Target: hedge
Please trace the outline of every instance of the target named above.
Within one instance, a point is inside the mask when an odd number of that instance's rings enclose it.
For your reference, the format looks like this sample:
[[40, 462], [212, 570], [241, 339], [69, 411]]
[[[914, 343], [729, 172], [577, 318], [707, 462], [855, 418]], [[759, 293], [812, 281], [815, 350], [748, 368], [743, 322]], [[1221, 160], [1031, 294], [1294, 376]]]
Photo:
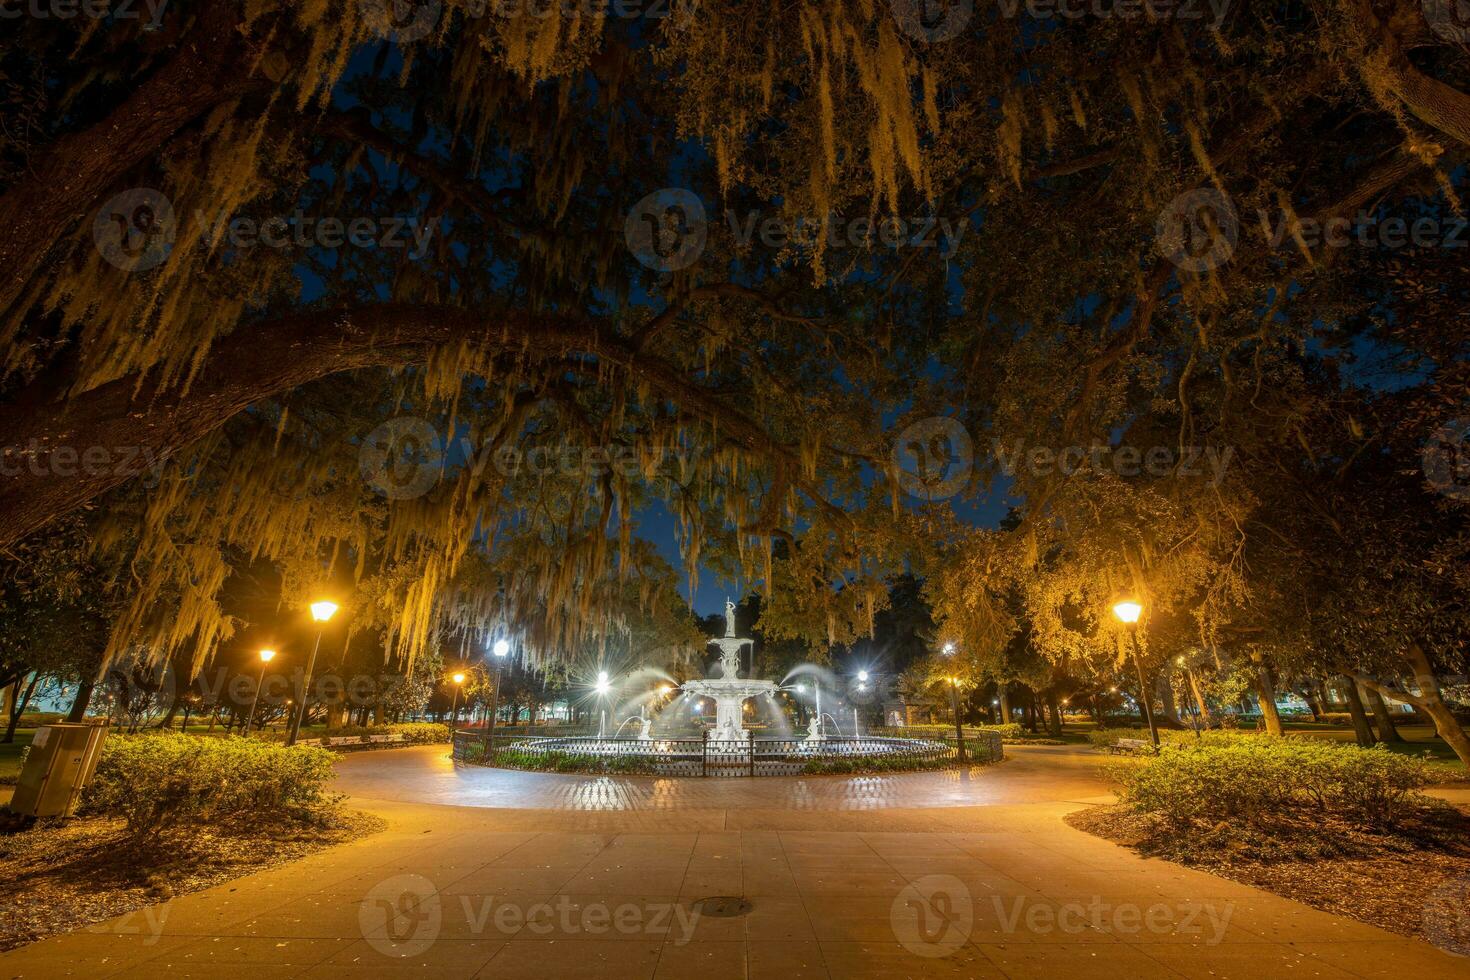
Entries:
[[1429, 782], [1424, 760], [1391, 752], [1381, 746], [1368, 749], [1316, 739], [1239, 737], [1196, 745], [1165, 744], [1160, 753], [1139, 765], [1119, 769], [1120, 800], [1138, 812], [1156, 814], [1179, 827], [1201, 824], [1242, 823], [1261, 830], [1333, 817], [1365, 829], [1393, 828], [1407, 813], [1432, 803], [1417, 792]]
[[130, 833], [137, 837], [192, 832], [206, 826], [240, 831], [259, 824], [321, 824], [334, 810], [338, 798], [325, 790], [333, 772], [334, 755], [323, 749], [305, 746], [288, 747], [236, 736], [208, 738], [164, 731], [135, 735], [110, 735], [105, 743], [94, 780], [83, 796], [83, 812], [122, 816]]

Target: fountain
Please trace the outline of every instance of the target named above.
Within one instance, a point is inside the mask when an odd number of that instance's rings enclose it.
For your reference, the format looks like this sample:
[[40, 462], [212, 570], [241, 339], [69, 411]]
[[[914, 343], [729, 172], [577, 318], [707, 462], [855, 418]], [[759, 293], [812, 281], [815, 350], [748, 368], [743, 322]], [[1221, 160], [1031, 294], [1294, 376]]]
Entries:
[[682, 690], [687, 694], [711, 698], [716, 704], [716, 722], [710, 738], [725, 741], [746, 740], [749, 735], [742, 722], [742, 706], [747, 699], [779, 690], [779, 685], [772, 681], [739, 678], [740, 650], [754, 643], [751, 638], [740, 638], [735, 635], [735, 605], [726, 599], [726, 631], [724, 636], [710, 639], [710, 644], [718, 646], [721, 653], [721, 678], [694, 680], [683, 683]]
[[[519, 755], [552, 754], [607, 760], [608, 767], [634, 765], [638, 771], [659, 775], [799, 775], [810, 765], [824, 761], [881, 757], [916, 760], [916, 765], [945, 757], [949, 751], [943, 743], [926, 739], [859, 735], [856, 706], [853, 736], [844, 736], [835, 718], [822, 707], [821, 668], [808, 664], [794, 669], [786, 678], [803, 671], [814, 674], [815, 710], [803, 738], [786, 735], [753, 737], [743, 724], [742, 711], [747, 699], [789, 690], [807, 694], [805, 685], [739, 677], [741, 652], [754, 644], [752, 639], [735, 636], [735, 604], [726, 599], [724, 635], [708, 641], [720, 649], [720, 677], [686, 681], [679, 690], [695, 699], [690, 711], [694, 732], [681, 735], [676, 731], [653, 736], [653, 717], [641, 703], [638, 715], [625, 718], [608, 737], [606, 708], [602, 709], [597, 737], [573, 736], [529, 737], [507, 746]], [[698, 698], [710, 698], [717, 704], [714, 728], [706, 733], [697, 724], [704, 714]], [[614, 684], [602, 671], [593, 690], [599, 698], [606, 696]], [[631, 739], [622, 735], [628, 726], [637, 726], [637, 735]], [[657, 690], [662, 698], [676, 689], [669, 684]]]

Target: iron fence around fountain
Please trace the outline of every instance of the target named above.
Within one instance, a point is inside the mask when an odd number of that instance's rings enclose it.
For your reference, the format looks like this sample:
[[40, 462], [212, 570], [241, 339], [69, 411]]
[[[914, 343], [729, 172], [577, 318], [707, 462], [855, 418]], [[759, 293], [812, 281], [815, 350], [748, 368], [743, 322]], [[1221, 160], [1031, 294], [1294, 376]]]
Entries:
[[963, 745], [953, 737], [900, 738], [875, 736], [837, 736], [822, 738], [756, 738], [752, 732], [746, 739], [712, 739], [707, 731], [700, 737], [609, 738], [574, 736], [533, 736], [458, 730], [452, 736], [453, 759], [460, 763], [554, 772], [670, 776], [730, 777], [776, 775], [884, 773], [999, 761], [1004, 756], [1000, 734], [991, 732], [966, 733]]

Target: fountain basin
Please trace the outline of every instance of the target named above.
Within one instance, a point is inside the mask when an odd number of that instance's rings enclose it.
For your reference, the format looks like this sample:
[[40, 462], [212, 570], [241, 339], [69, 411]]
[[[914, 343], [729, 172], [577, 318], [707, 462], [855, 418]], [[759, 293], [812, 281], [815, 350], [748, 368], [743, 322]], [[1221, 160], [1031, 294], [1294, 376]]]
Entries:
[[707, 738], [638, 738], [562, 737], [518, 738], [496, 745], [486, 763], [572, 772], [601, 771], [676, 776], [799, 775], [807, 771], [810, 763], [830, 763], [844, 760], [881, 761], [884, 766], [928, 768], [954, 758], [953, 745], [927, 739], [890, 737], [760, 738], [720, 739], [711, 732]]

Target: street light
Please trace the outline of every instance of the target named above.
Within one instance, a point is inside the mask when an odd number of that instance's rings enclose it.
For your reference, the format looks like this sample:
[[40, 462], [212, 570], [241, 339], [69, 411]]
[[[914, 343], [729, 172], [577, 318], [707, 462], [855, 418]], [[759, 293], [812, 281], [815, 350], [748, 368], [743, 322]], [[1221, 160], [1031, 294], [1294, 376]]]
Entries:
[[254, 722], [254, 717], [258, 703], [263, 680], [263, 674], [267, 664], [276, 656], [276, 651], [269, 649], [263, 649], [259, 651], [260, 666], [257, 683], [245, 731], [247, 735]]
[[[958, 761], [962, 764], [965, 760], [965, 755], [962, 726], [960, 715], [958, 699], [958, 677], [950, 676], [952, 707], [956, 733]], [[955, 644], [951, 642], [946, 642], [942, 650], [945, 656], [953, 656], [955, 652]]]
[[1139, 700], [1150, 731], [1152, 744], [1157, 752], [1160, 744], [1160, 740], [1156, 723], [1151, 708], [1151, 702], [1146, 689], [1146, 683], [1138, 651], [1137, 624], [1142, 611], [1141, 605], [1132, 601], [1120, 601], [1113, 606], [1113, 612], [1116, 618], [1128, 626], [1131, 640], [1131, 650], [1139, 685]]
[[[595, 691], [600, 698], [604, 698], [610, 688], [609, 674], [605, 671], [599, 671]], [[606, 738], [606, 707], [604, 702], [600, 710], [599, 738]]]
[[501, 673], [504, 661], [510, 650], [510, 643], [502, 638], [495, 641], [492, 647], [492, 652], [496, 660], [495, 685], [492, 694], [492, 706], [487, 731], [487, 743], [492, 735], [498, 709], [498, 694], [501, 683]]
[[457, 672], [452, 675], [451, 679], [455, 685], [451, 713], [451, 724], [457, 723], [457, 704], [459, 693], [466, 677], [465, 673]]
[[330, 620], [339, 608], [335, 603], [325, 600], [320, 600], [310, 604], [309, 608], [313, 620], [320, 624], [318, 628], [317, 635], [308, 663], [299, 700], [294, 713], [290, 733], [286, 744], [290, 746], [296, 743], [309, 699], [310, 683], [326, 622]]

